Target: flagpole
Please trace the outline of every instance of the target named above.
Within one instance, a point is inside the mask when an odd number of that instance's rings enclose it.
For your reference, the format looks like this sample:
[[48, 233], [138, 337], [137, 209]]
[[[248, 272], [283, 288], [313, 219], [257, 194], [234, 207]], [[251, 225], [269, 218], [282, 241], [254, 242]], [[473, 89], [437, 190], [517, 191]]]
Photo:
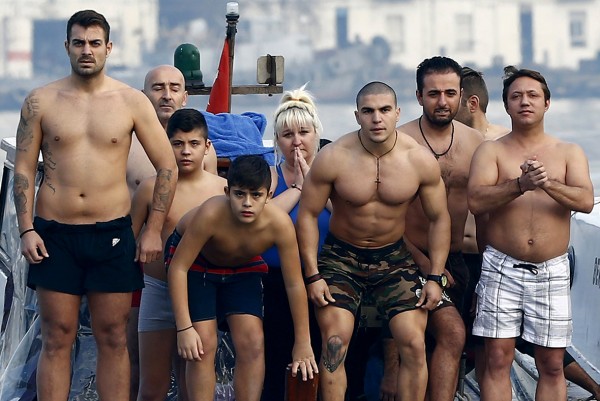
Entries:
[[231, 112], [231, 101], [233, 82], [233, 73], [235, 46], [235, 38], [237, 31], [237, 25], [239, 18], [239, 10], [237, 2], [227, 2], [227, 9], [226, 18], [228, 26], [226, 35], [229, 42], [229, 81], [228, 102], [229, 108], [228, 112]]
[[[210, 97], [208, 106], [215, 106], [215, 108], [207, 111], [215, 113], [226, 112], [231, 112], [231, 101], [232, 95], [266, 94], [270, 96], [274, 94], [279, 94], [283, 93], [283, 85], [275, 83], [252, 85], [241, 85], [233, 86], [233, 66], [235, 49], [235, 39], [237, 32], [237, 26], [239, 18], [239, 7], [237, 2], [227, 2], [226, 17], [227, 25], [225, 42], [219, 63], [219, 72], [212, 87], [204, 86], [198, 86], [188, 85], [186, 77], [186, 89], [189, 95], [209, 95]], [[224, 107], [224, 99], [228, 99], [228, 107]], [[229, 83], [229, 87], [225, 90], [225, 82]], [[226, 68], [229, 72], [221, 74]], [[227, 73], [229, 76], [223, 81]], [[215, 100], [211, 98], [216, 94]]]

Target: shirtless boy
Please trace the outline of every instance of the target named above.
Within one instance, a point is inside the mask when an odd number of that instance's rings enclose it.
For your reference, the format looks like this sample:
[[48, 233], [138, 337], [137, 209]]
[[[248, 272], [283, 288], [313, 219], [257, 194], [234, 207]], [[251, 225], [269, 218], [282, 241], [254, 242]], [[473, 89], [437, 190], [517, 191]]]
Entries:
[[[141, 302], [139, 324], [140, 364], [140, 377], [139, 400], [164, 400], [170, 385], [171, 369], [173, 357], [177, 357], [175, 322], [167, 285], [167, 276], [163, 258], [155, 262], [144, 264], [144, 295]], [[170, 117], [167, 127], [167, 134], [177, 161], [179, 177], [172, 205], [167, 216], [161, 235], [164, 244], [180, 219], [186, 212], [199, 205], [212, 196], [222, 195], [226, 182], [223, 178], [202, 169], [203, 160], [211, 144], [208, 138], [208, 130], [204, 116], [199, 111], [192, 109], [180, 109]], [[133, 229], [135, 234], [139, 233], [151, 209], [154, 179], [147, 179], [138, 188], [133, 198], [132, 211]], [[184, 394], [183, 372], [176, 371], [179, 388]]]
[[[126, 344], [126, 325], [131, 302], [131, 292], [144, 286], [142, 275], [134, 259], [149, 263], [162, 255], [160, 232], [171, 202], [177, 179], [177, 168], [173, 154], [163, 151], [169, 145], [150, 102], [142, 93], [105, 75], [105, 62], [113, 47], [109, 39], [110, 27], [103, 16], [91, 10], [76, 12], [68, 21], [65, 48], [71, 64], [71, 75], [31, 92], [24, 102], [17, 134], [17, 152], [15, 164], [14, 194], [21, 237], [22, 253], [30, 264], [27, 284], [37, 291], [41, 321], [42, 347], [37, 373], [37, 393], [40, 400], [67, 399], [70, 385], [70, 356], [78, 325], [79, 308], [82, 296], [87, 295], [98, 353], [96, 384], [100, 400], [129, 400], [129, 362]], [[125, 177], [127, 157], [134, 129], [156, 172], [152, 207], [147, 222], [147, 228], [139, 240], [137, 252], [129, 215], [131, 202]], [[34, 180], [40, 149], [44, 164], [44, 178], [35, 203], [35, 216], [33, 220]]]
[[[152, 69], [146, 74], [143, 91], [153, 105], [159, 120], [165, 130], [169, 119], [173, 113], [186, 105], [188, 96], [185, 86], [184, 76], [179, 69], [170, 65], [161, 65]], [[138, 393], [140, 369], [139, 360], [138, 331], [138, 317], [142, 290], [133, 292], [132, 307], [128, 324], [128, 335], [127, 339], [131, 363], [131, 401], [136, 400]], [[126, 177], [130, 193], [132, 197], [139, 184], [144, 180], [155, 175], [152, 165], [135, 134], [133, 136], [127, 163], [127, 172]], [[217, 174], [217, 159], [214, 147], [208, 146], [209, 152], [203, 159], [204, 170]]]
[[292, 353], [292, 372], [301, 371], [303, 379], [312, 378], [317, 366], [310, 343], [306, 289], [302, 280], [299, 255], [294, 227], [287, 213], [275, 206], [269, 204], [271, 179], [270, 168], [261, 156], [242, 156], [235, 159], [230, 166], [224, 196], [214, 197], [187, 213], [179, 223], [167, 243], [168, 282], [177, 326], [177, 344], [179, 355], [187, 360], [186, 372], [189, 397], [194, 400], [213, 401], [215, 385], [215, 370], [214, 361], [217, 344], [217, 326], [226, 319], [231, 332], [235, 350], [234, 388], [237, 401], [259, 401], [264, 377], [264, 345], [262, 323], [262, 286], [261, 277], [266, 271], [267, 266], [259, 255], [272, 246], [277, 246], [282, 262], [282, 270], [294, 325], [295, 344]]
[[510, 368], [514, 356], [515, 338], [522, 334], [522, 339], [535, 344], [535, 359], [539, 374], [535, 400], [565, 400], [567, 396], [563, 367], [563, 354], [571, 340], [572, 326], [570, 311], [568, 245], [570, 237], [570, 215], [572, 211], [589, 213], [593, 207], [593, 192], [587, 159], [582, 149], [577, 145], [563, 142], [544, 131], [544, 116], [550, 105], [550, 92], [543, 76], [538, 72], [506, 66], [502, 95], [505, 108], [511, 119], [512, 132], [495, 141], [486, 141], [477, 150], [473, 158], [468, 186], [469, 208], [474, 215], [488, 213], [489, 219], [486, 229], [487, 246], [484, 252], [481, 277], [476, 289], [478, 302], [473, 334], [485, 337], [485, 351], [486, 367], [481, 384], [482, 401], [511, 400]]
[[[428, 309], [433, 309], [440, 301], [442, 290], [436, 282], [428, 281], [422, 286], [419, 272], [403, 241], [406, 215], [411, 202], [418, 194], [427, 220], [431, 260], [431, 274], [442, 275], [450, 241], [450, 220], [446, 206], [446, 197], [438, 163], [430, 153], [410, 137], [395, 128], [400, 114], [394, 90], [382, 82], [372, 82], [363, 87], [357, 95], [355, 117], [361, 129], [346, 135], [324, 148], [317, 156], [304, 182], [297, 224], [300, 249], [305, 268], [306, 281], [310, 299], [317, 307], [316, 313], [322, 335], [321, 379], [320, 384], [323, 401], [343, 401], [347, 384], [344, 364], [346, 352], [353, 332], [355, 315], [362, 296], [368, 291], [372, 294], [381, 313], [388, 317], [390, 329], [402, 358], [399, 370], [397, 392], [400, 400], [423, 400], [427, 382], [424, 337]], [[318, 216], [330, 198], [332, 203], [330, 231], [317, 261], [318, 237]]]

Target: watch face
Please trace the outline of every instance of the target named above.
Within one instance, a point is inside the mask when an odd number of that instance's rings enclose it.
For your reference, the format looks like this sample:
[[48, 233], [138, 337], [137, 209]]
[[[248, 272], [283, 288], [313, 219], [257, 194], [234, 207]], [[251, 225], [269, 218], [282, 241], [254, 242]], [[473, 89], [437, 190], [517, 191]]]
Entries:
[[441, 275], [440, 283], [443, 288], [446, 288], [447, 284], [448, 284], [448, 280], [446, 275]]

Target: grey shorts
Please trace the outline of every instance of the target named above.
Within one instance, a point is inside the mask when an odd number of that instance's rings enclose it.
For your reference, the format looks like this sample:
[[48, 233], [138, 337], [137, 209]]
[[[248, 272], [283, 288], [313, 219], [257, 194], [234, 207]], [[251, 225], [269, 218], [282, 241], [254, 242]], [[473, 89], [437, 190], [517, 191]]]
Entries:
[[147, 332], [165, 330], [171, 329], [176, 330], [175, 319], [167, 282], [155, 278], [145, 274], [144, 279], [145, 286], [142, 295], [139, 313], [138, 328], [138, 332]]
[[570, 274], [568, 256], [565, 254], [541, 263], [532, 263], [515, 259], [487, 245], [483, 258], [481, 277], [475, 291], [478, 296], [477, 311], [473, 329], [473, 335], [492, 338], [513, 338], [521, 335], [524, 340], [544, 347], [559, 348], [570, 346], [572, 331], [570, 296]]

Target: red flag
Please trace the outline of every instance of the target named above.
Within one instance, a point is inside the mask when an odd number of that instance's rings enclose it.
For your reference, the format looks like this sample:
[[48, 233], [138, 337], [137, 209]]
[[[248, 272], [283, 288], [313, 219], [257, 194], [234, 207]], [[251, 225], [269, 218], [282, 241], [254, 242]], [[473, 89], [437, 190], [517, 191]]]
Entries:
[[226, 37], [224, 44], [219, 64], [217, 75], [211, 90], [206, 110], [214, 114], [230, 112], [230, 82], [229, 80], [230, 74], [229, 40]]

